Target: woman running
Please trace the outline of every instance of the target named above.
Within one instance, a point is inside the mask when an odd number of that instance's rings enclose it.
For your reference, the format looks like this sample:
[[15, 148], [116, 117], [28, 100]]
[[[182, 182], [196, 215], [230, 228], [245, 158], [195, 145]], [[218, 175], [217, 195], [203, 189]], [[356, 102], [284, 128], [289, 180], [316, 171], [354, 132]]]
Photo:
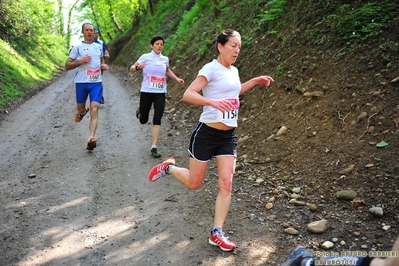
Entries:
[[151, 155], [155, 158], [160, 158], [161, 154], [158, 153], [157, 144], [160, 136], [161, 128], [161, 121], [165, 107], [165, 100], [167, 89], [166, 75], [181, 84], [184, 84], [184, 80], [177, 77], [169, 67], [169, 58], [161, 54], [164, 47], [164, 39], [160, 36], [156, 36], [151, 39], [150, 44], [152, 50], [150, 53], [144, 54], [130, 67], [130, 72], [135, 72], [143, 70], [143, 79], [140, 92], [140, 101], [139, 108], [136, 113], [137, 118], [139, 118], [141, 124], [144, 124], [148, 122], [150, 110], [153, 104], [154, 108], [153, 125], [152, 138]]
[[237, 68], [232, 65], [238, 57], [241, 47], [241, 36], [236, 30], [224, 30], [218, 36], [215, 42], [216, 48], [219, 54], [217, 58], [203, 66], [196, 78], [187, 89], [183, 96], [183, 101], [204, 107], [198, 123], [192, 131], [188, 150], [190, 155], [189, 164], [189, 169], [175, 166], [175, 158], [166, 158], [164, 162], [152, 168], [149, 174], [149, 179], [153, 182], [168, 174], [172, 175], [180, 182], [190, 189], [194, 190], [199, 188], [204, 180], [208, 163], [211, 158], [215, 157], [218, 173], [218, 193], [215, 205], [214, 223], [209, 238], [209, 244], [218, 246], [224, 251], [232, 251], [237, 245], [225, 237], [222, 230], [231, 202], [232, 181], [235, 170], [237, 153], [236, 154], [237, 138], [235, 132], [237, 124], [239, 109], [239, 97], [257, 84], [264, 84], [268, 87], [273, 80], [270, 76], [261, 76], [253, 78], [246, 82], [241, 84]]

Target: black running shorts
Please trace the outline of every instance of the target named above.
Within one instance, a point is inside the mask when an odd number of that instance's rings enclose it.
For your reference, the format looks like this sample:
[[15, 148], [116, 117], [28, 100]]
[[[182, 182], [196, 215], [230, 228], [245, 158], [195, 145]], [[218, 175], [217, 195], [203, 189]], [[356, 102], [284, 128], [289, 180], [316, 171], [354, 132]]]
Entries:
[[237, 157], [237, 137], [235, 133], [235, 128], [230, 130], [220, 130], [210, 127], [203, 123], [199, 122], [192, 131], [188, 150], [191, 157], [199, 161], [209, 161], [213, 157], [228, 156], [232, 156]]

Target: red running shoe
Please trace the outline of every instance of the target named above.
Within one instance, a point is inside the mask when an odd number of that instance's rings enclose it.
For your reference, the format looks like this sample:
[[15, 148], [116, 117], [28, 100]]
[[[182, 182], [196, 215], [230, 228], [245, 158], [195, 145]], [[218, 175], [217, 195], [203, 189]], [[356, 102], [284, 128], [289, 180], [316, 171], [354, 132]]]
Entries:
[[156, 181], [162, 177], [166, 175], [166, 169], [168, 165], [174, 165], [175, 163], [175, 159], [171, 157], [167, 158], [162, 162], [163, 163], [157, 165], [152, 168], [149, 174], [149, 179], [151, 182], [155, 182]]
[[84, 113], [80, 114], [81, 113], [77, 113], [75, 116], [75, 122], [80, 122], [87, 113], [88, 113], [89, 109], [89, 108], [86, 107]]
[[228, 237], [225, 237], [223, 233], [214, 235], [213, 236], [211, 232], [209, 239], [209, 244], [216, 246], [218, 246], [224, 251], [232, 251], [236, 246], [236, 244], [228, 239]]

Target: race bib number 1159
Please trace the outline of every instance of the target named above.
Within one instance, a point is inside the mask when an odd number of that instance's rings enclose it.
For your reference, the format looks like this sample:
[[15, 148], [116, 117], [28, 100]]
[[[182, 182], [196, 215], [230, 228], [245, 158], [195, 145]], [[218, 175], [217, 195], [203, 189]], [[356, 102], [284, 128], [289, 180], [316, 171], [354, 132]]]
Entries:
[[232, 104], [233, 106], [231, 111], [226, 111], [224, 112], [218, 111], [217, 117], [219, 121], [233, 121], [238, 119], [239, 101], [239, 99], [233, 98], [231, 99], [226, 99], [229, 100]]

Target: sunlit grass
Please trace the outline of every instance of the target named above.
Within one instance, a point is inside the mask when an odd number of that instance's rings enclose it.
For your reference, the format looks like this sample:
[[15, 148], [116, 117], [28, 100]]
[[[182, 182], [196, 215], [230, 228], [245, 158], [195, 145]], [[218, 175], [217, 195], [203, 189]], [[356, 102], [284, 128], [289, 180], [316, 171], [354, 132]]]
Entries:
[[[48, 52], [46, 53], [43, 47], [38, 46], [31, 49], [22, 55], [12, 48], [10, 44], [0, 38], [0, 108], [2, 108], [5, 104], [25, 95], [26, 90], [44, 81], [50, 80], [57, 72], [57, 65], [67, 58], [61, 52], [56, 52], [50, 51], [52, 48], [47, 48]], [[46, 54], [53, 54], [50, 59]]]

